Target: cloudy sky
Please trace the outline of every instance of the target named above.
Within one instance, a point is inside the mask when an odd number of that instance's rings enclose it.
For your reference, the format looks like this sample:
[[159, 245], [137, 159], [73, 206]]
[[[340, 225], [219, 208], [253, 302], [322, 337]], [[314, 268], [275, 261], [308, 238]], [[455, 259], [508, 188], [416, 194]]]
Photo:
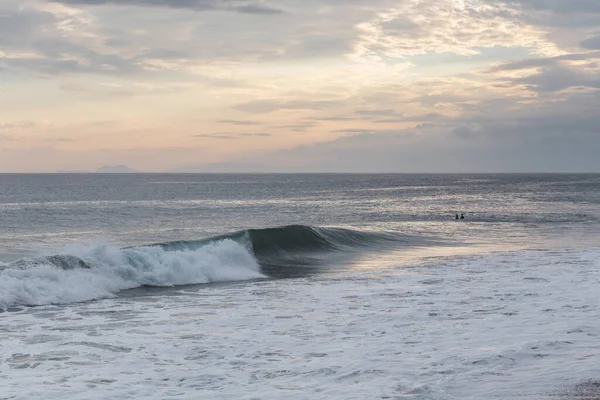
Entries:
[[427, 172], [600, 171], [600, 0], [68, 0], [0, 0], [0, 172], [92, 171], [104, 165], [124, 164], [143, 171], [202, 171], [211, 170], [393, 172]]

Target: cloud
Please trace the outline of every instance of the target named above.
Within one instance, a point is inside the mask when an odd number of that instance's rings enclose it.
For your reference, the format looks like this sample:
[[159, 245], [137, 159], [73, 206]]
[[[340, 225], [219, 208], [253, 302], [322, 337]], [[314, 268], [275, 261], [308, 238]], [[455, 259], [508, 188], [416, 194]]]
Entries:
[[307, 121], [309, 122], [301, 122], [294, 124], [283, 125], [275, 126], [275, 128], [280, 129], [284, 129], [296, 132], [305, 132], [310, 129], [313, 128], [318, 125], [316, 122]]
[[0, 141], [8, 142], [9, 141], [13, 142], [18, 141], [23, 139], [22, 133], [24, 133], [32, 129], [34, 129], [39, 125], [32, 121], [13, 121], [11, 122], [0, 122]]
[[[290, 14], [261, 1], [211, 0], [60, 0], [24, 3], [15, 0], [0, 3], [0, 59], [13, 70], [29, 69], [46, 74], [89, 74], [142, 76], [170, 71], [192, 80], [199, 74], [224, 82], [233, 75], [223, 70], [239, 71], [242, 66], [225, 63], [254, 62], [340, 56], [351, 52], [356, 36], [355, 24], [373, 14], [358, 1], [352, 1], [342, 4], [332, 1], [333, 13], [343, 12], [343, 18], [321, 13], [317, 10], [319, 2], [308, 1], [301, 3], [283, 1], [276, 3], [292, 9]], [[229, 11], [216, 18], [200, 17], [189, 10], [204, 11], [218, 10]], [[273, 15], [266, 26], [263, 18], [250, 18], [249, 14]]]
[[37, 125], [35, 122], [31, 121], [14, 121], [12, 122], [0, 122], [0, 132], [9, 132], [20, 130], [24, 130], [32, 128], [36, 126]]
[[514, 79], [513, 82], [517, 84], [525, 84], [530, 90], [534, 90], [540, 92], [554, 92], [574, 87], [600, 88], [600, 71], [589, 72], [566, 66], [545, 67], [539, 72], [533, 75], [523, 78]]
[[[576, 0], [572, 1], [552, 0], [507, 0], [502, 3], [509, 7], [521, 10], [520, 17], [522, 21], [546, 31], [548, 40], [554, 43], [559, 49], [571, 52], [581, 47], [586, 48], [585, 45], [581, 46], [581, 42], [593, 35], [598, 35], [597, 29], [600, 24], [600, 2], [593, 0]], [[496, 3], [495, 0], [484, 0], [490, 3]]]
[[249, 14], [280, 14], [284, 12], [283, 10], [275, 8], [269, 7], [254, 3], [255, 4], [248, 4], [236, 6], [233, 7], [232, 10], [237, 12]]
[[456, 136], [462, 139], [467, 139], [472, 138], [475, 134], [471, 128], [467, 126], [462, 125], [452, 129], [452, 133]]
[[77, 72], [106, 73], [128, 73], [139, 72], [142, 68], [134, 62], [115, 54], [102, 53], [95, 50], [87, 42], [78, 43], [79, 39], [78, 34], [87, 29], [88, 22], [86, 17], [80, 13], [63, 10], [48, 10], [25, 7], [18, 7], [13, 3], [8, 3], [7, 8], [0, 9], [0, 60], [6, 65], [14, 70], [30, 69], [49, 74], [60, 74]]
[[374, 20], [360, 24], [361, 35], [355, 51], [356, 57], [383, 61], [387, 58], [399, 58], [430, 53], [449, 53], [465, 56], [479, 55], [481, 48], [508, 47], [519, 47], [535, 49], [538, 53], [553, 54], [560, 52], [546, 36], [546, 31], [522, 20], [519, 8], [507, 8], [505, 4], [492, 2], [470, 2], [447, 0], [421, 2], [413, 1], [399, 2], [395, 7], [379, 13]]
[[255, 137], [268, 137], [272, 136], [271, 134], [267, 133], [240, 133], [242, 134], [238, 134], [238, 136]]
[[[486, 137], [463, 136], [468, 131], [459, 127], [453, 129], [448, 127], [425, 127], [426, 134], [420, 134], [416, 128], [400, 132], [392, 132], [360, 133], [333, 141], [297, 148], [271, 156], [283, 165], [294, 165], [298, 171], [365, 172], [517, 172], [555, 172], [559, 171], [580, 172], [600, 171], [600, 164], [595, 151], [600, 145], [600, 135], [594, 134], [580, 135], [576, 138], [567, 136], [549, 137], [543, 131], [545, 124], [531, 124], [529, 128], [535, 128], [539, 130], [527, 132], [526, 138], [515, 138], [517, 129], [505, 131], [498, 129]], [[508, 138], [502, 139], [502, 134], [507, 134]]]
[[573, 13], [600, 13], [600, 3], [595, 0], [571, 0], [567, 2], [563, 0], [504, 0], [508, 3], [511, 3], [537, 10], [551, 11], [555, 12], [568, 14]]
[[593, 37], [585, 40], [580, 43], [583, 48], [590, 49], [600, 50], [600, 35]]
[[[105, 145], [126, 147], [133, 143], [179, 146], [177, 150], [164, 150], [171, 158], [160, 157], [163, 166], [200, 158], [188, 148], [192, 142], [210, 163], [222, 157], [257, 157], [256, 161], [300, 168], [414, 171], [421, 169], [473, 170], [479, 168], [558, 168], [561, 157], [571, 154], [574, 166], [595, 166], [588, 149], [597, 144], [600, 74], [597, 2], [550, 0], [300, 0], [53, 0], [0, 0], [0, 66], [10, 75], [2, 84], [2, 94], [13, 99], [4, 115], [41, 121], [51, 114], [59, 126], [44, 134], [27, 136], [20, 131], [40, 131], [40, 127], [15, 126], [16, 121], [0, 123], [0, 136], [21, 139], [11, 147], [33, 146], [36, 135], [42, 143], [73, 149], [90, 147], [94, 136]], [[125, 109], [128, 115], [127, 130], [88, 125], [98, 118], [121, 121]], [[188, 149], [186, 161], [176, 155]], [[18, 158], [10, 162], [29, 168]], [[101, 130], [111, 138], [95, 136]], [[35, 92], [36, 96], [27, 98], [21, 94]], [[55, 153], [76, 158], [75, 153]], [[78, 142], [59, 144], [71, 138]], [[510, 164], [511, 155], [519, 159]], [[101, 164], [120, 164], [116, 160]]]
[[7, 134], [0, 133], [0, 141], [16, 141], [20, 139], [18, 136]]
[[[520, 60], [516, 62], [501, 64], [489, 69], [486, 73], [491, 74], [500, 74], [501, 78], [511, 86], [523, 85], [529, 90], [540, 92], [555, 92], [571, 88], [600, 88], [600, 69], [595, 61], [600, 60], [600, 52], [594, 52], [568, 54], [556, 57]], [[510, 76], [511, 72], [525, 72], [526, 76]]]
[[[141, 77], [152, 74], [157, 75], [166, 71], [175, 71], [182, 78], [189, 74], [188, 81], [201, 78], [202, 84], [225, 87], [241, 83], [231, 79], [205, 75], [199, 68], [207, 60], [222, 58], [243, 58], [246, 53], [265, 51], [270, 54], [274, 51], [267, 42], [257, 46], [239, 46], [239, 52], [227, 54], [223, 53], [224, 44], [216, 42], [206, 45], [206, 35], [201, 31], [184, 41], [176, 37], [176, 29], [188, 29], [192, 31], [206, 23], [188, 17], [181, 19], [186, 8], [176, 8], [176, 4], [184, 6], [183, 2], [173, 2], [172, 11], [156, 17], [157, 11], [151, 7], [129, 16], [125, 19], [111, 11], [123, 2], [112, 2], [90, 1], [76, 4], [107, 4], [106, 10], [94, 15], [87, 9], [76, 9], [63, 5], [70, 2], [41, 3], [40, 7], [33, 7], [28, 3], [22, 6], [15, 0], [0, 4], [0, 63], [14, 71], [33, 70], [47, 75], [90, 74]], [[251, 13], [270, 12], [268, 8], [245, 3], [236, 4], [226, 9], [238, 7], [237, 13]], [[215, 35], [215, 31], [207, 27], [207, 35]], [[200, 3], [190, 2], [189, 6], [203, 7]], [[223, 2], [214, 2], [219, 8]]]
[[369, 117], [373, 117], [377, 118], [384, 117], [394, 117], [398, 118], [402, 116], [403, 115], [396, 110], [392, 109], [370, 109], [368, 110], [357, 110], [355, 113], [360, 116]]
[[242, 126], [252, 126], [259, 125], [263, 124], [261, 122], [246, 120], [230, 120], [227, 119], [223, 120], [219, 120], [218, 122], [220, 123], [233, 125]]
[[340, 102], [321, 100], [323, 101], [299, 100], [285, 101], [272, 99], [274, 100], [259, 100], [238, 104], [234, 108], [241, 111], [258, 114], [269, 113], [282, 110], [321, 110], [339, 106]]
[[199, 138], [222, 139], [230, 140], [231, 139], [238, 139], [244, 137], [269, 137], [273, 135], [266, 133], [230, 133], [216, 132], [218, 133], [206, 134], [197, 134], [193, 137]]
[[106, 5], [121, 6], [162, 7], [178, 9], [189, 9], [195, 11], [229, 11], [247, 14], [280, 14], [284, 12], [279, 9], [263, 5], [259, 3], [246, 3], [234, 0], [51, 0], [52, 2], [75, 6], [91, 6]]
[[361, 118], [359, 118], [354, 115], [333, 115], [329, 116], [325, 116], [315, 117], [313, 119], [316, 121], [354, 121]]
[[489, 73], [493, 73], [505, 71], [513, 71], [525, 69], [559, 65], [561, 61], [581, 61], [590, 60], [596, 58], [600, 58], [600, 52], [575, 53], [560, 55], [561, 56], [550, 57], [532, 58], [506, 63], [502, 63], [487, 70]]
[[361, 172], [507, 172], [555, 172], [559, 171], [580, 172], [600, 171], [600, 160], [597, 156], [600, 140], [600, 91], [576, 91], [563, 93], [559, 98], [551, 94], [536, 101], [527, 101], [528, 97], [505, 99], [491, 97], [480, 101], [474, 109], [466, 108], [464, 112], [453, 117], [438, 118], [434, 114], [431, 122], [422, 123], [412, 128], [400, 129], [377, 129], [354, 127], [337, 130], [333, 133], [347, 134], [336, 139], [308, 145], [299, 146], [289, 150], [261, 155], [257, 160], [272, 160], [274, 168], [285, 167], [300, 171]]
[[233, 135], [221, 133], [216, 133], [214, 134], [198, 134], [194, 135], [194, 137], [198, 138], [202, 138], [221, 139], [233, 139], [236, 137]]
[[335, 133], [354, 133], [352, 134], [359, 133], [373, 133], [377, 131], [373, 129], [362, 129], [354, 128], [350, 128], [348, 129], [344, 129], [332, 131]]

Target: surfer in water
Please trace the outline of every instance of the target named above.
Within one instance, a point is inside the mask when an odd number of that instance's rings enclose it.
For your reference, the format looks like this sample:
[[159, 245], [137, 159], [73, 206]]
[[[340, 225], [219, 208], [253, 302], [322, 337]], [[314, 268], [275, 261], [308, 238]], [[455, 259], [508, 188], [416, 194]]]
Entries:
[[460, 219], [463, 220], [465, 219], [464, 214], [465, 213], [461, 213]]
[[458, 213], [456, 213], [455, 218], [457, 221], [459, 218], [459, 217]]

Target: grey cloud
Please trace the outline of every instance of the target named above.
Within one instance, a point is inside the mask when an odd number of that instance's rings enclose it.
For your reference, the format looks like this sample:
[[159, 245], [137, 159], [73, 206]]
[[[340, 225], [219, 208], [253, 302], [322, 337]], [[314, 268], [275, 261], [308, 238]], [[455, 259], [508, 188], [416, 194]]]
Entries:
[[334, 133], [348, 133], [349, 135], [344, 136], [337, 140], [342, 140], [346, 138], [350, 138], [355, 141], [360, 141], [374, 137], [398, 137], [405, 136], [411, 133], [411, 131], [406, 129], [402, 130], [394, 129], [371, 129], [349, 128], [351, 129], [346, 129], [331, 131]]
[[473, 131], [470, 127], [462, 125], [457, 127], [452, 130], [452, 133], [456, 136], [463, 139], [469, 139], [473, 137], [474, 136], [474, 132]]
[[283, 129], [288, 129], [295, 132], [304, 132], [311, 128], [315, 127], [318, 124], [314, 122], [303, 122], [301, 123], [293, 124], [277, 126], [274, 128]]
[[[149, 74], [152, 70], [161, 71], [162, 65], [153, 61], [175, 60], [184, 67], [186, 63], [192, 64], [201, 58], [220, 58], [217, 49], [225, 47], [218, 44], [211, 46], [201, 46], [176, 44], [172, 41], [166, 41], [160, 46], [161, 40], [144, 41], [131, 33], [129, 25], [120, 30], [116, 24], [93, 33], [102, 40], [109, 50], [89, 45], [77, 35], [65, 34], [60, 27], [66, 24], [85, 22], [78, 21], [74, 22], [71, 17], [26, 7], [20, 8], [16, 2], [0, 5], [0, 47], [7, 55], [1, 58], [2, 66], [11, 69], [28, 69], [51, 75], [71, 73], [122, 74]], [[251, 3], [186, 1], [182, 2], [154, 1], [146, 2], [126, 1], [122, 2], [93, 0], [73, 0], [61, 2], [67, 4], [110, 4], [115, 6], [119, 4], [148, 3], [152, 5], [170, 4], [175, 8], [187, 7], [210, 8], [213, 3], [222, 8], [233, 9], [239, 8], [238, 12], [247, 13], [275, 13], [266, 6]], [[207, 83], [216, 86], [238, 86], [239, 82], [215, 79], [209, 82], [207, 77]], [[198, 49], [212, 49], [210, 54], [203, 55]], [[233, 56], [244, 57], [245, 52], [241, 51]], [[144, 51], [140, 51], [146, 43], [151, 45]], [[183, 75], [187, 72], [179, 69], [178, 74]], [[193, 25], [192, 20], [185, 23]]]
[[[261, 1], [209, 0], [52, 0], [58, 3], [74, 6], [107, 6], [100, 8], [90, 8], [80, 15], [54, 14], [33, 8], [21, 7], [17, 0], [0, 4], [0, 48], [5, 51], [15, 50], [13, 55], [2, 59], [1, 64], [9, 69], [28, 69], [50, 75], [77, 73], [124, 75], [136, 74], [140, 76], [164, 72], [177, 74], [190, 80], [193, 73], [196, 80], [204, 62], [235, 61], [261, 61], [340, 56], [352, 51], [356, 36], [355, 25], [375, 11], [365, 10], [360, 1], [350, 1], [341, 5], [333, 1], [299, 3], [284, 1], [274, 3], [292, 11], [277, 18], [269, 19], [269, 26], [261, 18], [244, 18], [238, 14], [278, 14], [280, 10]], [[188, 11], [218, 10], [235, 11], [215, 18], [200, 19]], [[239, 87], [243, 82], [215, 78], [211, 81], [207, 78], [206, 85], [225, 87], [230, 86]], [[118, 6], [146, 6], [126, 16], [118, 11]], [[315, 12], [320, 5], [330, 5], [333, 9], [331, 15]], [[338, 19], [336, 10], [344, 8], [344, 17]], [[71, 28], [72, 23], [75, 29], [67, 31], [62, 30], [63, 25]], [[87, 13], [93, 14], [92, 22], [86, 20]], [[157, 7], [169, 8], [172, 12], [164, 12]]]
[[[423, 115], [405, 116], [395, 110], [385, 109], [375, 110], [359, 110], [350, 114], [327, 117], [322, 117], [312, 118], [316, 121], [365, 121], [377, 123], [397, 123], [425, 121], [442, 121], [448, 118], [438, 113], [428, 113]], [[439, 100], [452, 102], [456, 102], [459, 100], [456, 95], [448, 94], [444, 96], [435, 97]], [[435, 103], [429, 95], [425, 97], [420, 97], [412, 100], [431, 103]], [[393, 118], [377, 118], [385, 115], [392, 117]]]
[[354, 112], [358, 119], [362, 119], [371, 120], [376, 123], [398, 123], [406, 121], [405, 117], [403, 117], [402, 113], [392, 109], [369, 109], [367, 110], [358, 110]]
[[260, 122], [245, 120], [220, 120], [217, 122], [221, 123], [234, 125], [243, 126], [248, 126], [261, 125], [261, 123]]
[[141, 72], [141, 69], [137, 68], [125, 60], [118, 57], [110, 56], [104, 56], [92, 53], [92, 62], [75, 59], [60, 59], [46, 58], [42, 59], [28, 58], [15, 58], [5, 59], [4, 61], [9, 67], [29, 69], [51, 75], [57, 75], [71, 73], [87, 73], [110, 74], [124, 74], [128, 73]]
[[203, 138], [222, 139], [234, 139], [235, 137], [234, 135], [224, 134], [197, 134], [193, 136], [197, 138]]
[[313, 120], [318, 121], [354, 121], [360, 119], [355, 116], [349, 115], [340, 115], [336, 116], [329, 116], [317, 117], [313, 118]]
[[144, 51], [141, 57], [145, 58], [154, 59], [167, 59], [165, 60], [174, 59], [184, 59], [189, 57], [189, 53], [183, 52], [185, 51], [167, 49], [153, 48], [152, 49], [148, 49]]
[[[133, 75], [142, 76], [152, 74], [152, 69], [159, 72], [164, 71], [160, 66], [148, 69], [148, 63], [153, 66], [152, 60], [168, 60], [172, 59], [183, 60], [193, 56], [180, 51], [161, 49], [151, 49], [140, 54], [125, 57], [115, 54], [104, 54], [81, 45], [62, 39], [49, 37], [32, 40], [26, 49], [43, 57], [13, 57], [0, 59], [10, 68], [34, 70], [49, 75], [60, 75], [72, 73], [89, 73], [105, 75]], [[194, 80], [210, 86], [221, 87], [237, 87], [245, 85], [244, 83], [227, 79], [209, 77], [198, 74], [193, 74]], [[183, 77], [190, 74], [184, 70], [177, 70], [178, 76]], [[134, 94], [138, 92], [131, 92], [114, 94]]]
[[381, 123], [400, 122], [410, 120], [402, 116], [403, 114], [393, 109], [358, 109], [346, 115], [342, 115], [314, 118], [314, 120], [321, 121], [353, 121], [360, 120], [371, 121]]
[[31, 121], [19, 121], [15, 122], [4, 122], [0, 123], [0, 131], [9, 131], [20, 130], [30, 128], [36, 126], [36, 123]]
[[[537, 70], [529, 76], [519, 78], [505, 79], [500, 78], [500, 82], [496, 87], [501, 87], [510, 88], [516, 85], [526, 85], [528, 89], [540, 92], [554, 92], [574, 87], [600, 88], [600, 73], [595, 66], [595, 60], [600, 58], [600, 51], [592, 51], [594, 52], [568, 54], [555, 57], [528, 59], [497, 65], [487, 70], [486, 73], [492, 75], [498, 73], [509, 71], [516, 71], [535, 68]], [[581, 63], [575, 64], [569, 61], [587, 61], [587, 63], [582, 65]]]
[[488, 69], [487, 73], [493, 73], [505, 71], [510, 71], [541, 67], [558, 65], [562, 61], [576, 61], [587, 60], [595, 58], [600, 58], [600, 51], [593, 51], [595, 52], [581, 53], [574, 53], [553, 57], [548, 57], [527, 59], [498, 65]]
[[453, 118], [440, 118], [438, 123], [426, 122], [412, 129], [398, 130], [380, 130], [353, 128], [337, 131], [348, 135], [337, 139], [262, 157], [262, 161], [272, 159], [282, 166], [293, 165], [297, 171], [367, 172], [521, 172], [525, 171], [550, 172], [564, 171], [575, 172], [600, 172], [600, 159], [597, 154], [600, 143], [600, 91], [585, 91], [563, 95], [548, 102], [540, 101], [526, 104], [517, 102], [515, 98], [507, 99], [493, 98], [483, 101], [478, 108]]
[[229, 11], [247, 14], [280, 14], [284, 12], [279, 9], [270, 7], [257, 3], [240, 3], [239, 1], [227, 0], [50, 0], [53, 2], [77, 6], [99, 6], [97, 5], [137, 6], [164, 7], [178, 9], [188, 9], [196, 11], [212, 11], [216, 10], [223, 11]]
[[563, 0], [506, 0], [507, 3], [517, 4], [522, 6], [540, 10], [553, 11], [559, 13], [564, 13], [568, 14], [573, 13], [600, 13], [600, 3], [596, 0], [571, 0], [567, 1]]
[[600, 135], [582, 135], [575, 137], [546, 137], [543, 131], [528, 132], [528, 137], [518, 138], [515, 134], [511, 140], [502, 137], [502, 130], [497, 130], [492, 134], [476, 140], [456, 140], [451, 127], [426, 127], [427, 134], [418, 135], [418, 129], [388, 133], [358, 134], [325, 143], [293, 149], [280, 155], [280, 161], [285, 166], [284, 160], [295, 160], [298, 171], [364, 172], [553, 172], [559, 171], [580, 172], [600, 172], [600, 163], [595, 150], [600, 147]]
[[399, 123], [406, 122], [407, 120], [403, 118], [386, 118], [388, 119], [383, 119], [375, 120], [372, 122], [379, 123], [383, 123], [387, 124], [392, 123]]
[[531, 143], [544, 141], [552, 138], [557, 139], [568, 139], [575, 142], [579, 139], [597, 137], [600, 141], [600, 116], [597, 112], [600, 107], [600, 91], [575, 93], [563, 99], [546, 103], [526, 105], [522, 104], [514, 105], [506, 104], [495, 108], [495, 112], [472, 114], [466, 115], [455, 120], [455, 123], [470, 126], [476, 126], [483, 136], [499, 140], [511, 140], [516, 143], [530, 141]]
[[514, 79], [513, 82], [519, 84], [519, 83], [527, 85], [530, 89], [542, 92], [553, 92], [562, 90], [573, 87], [579, 87], [600, 88], [600, 74], [596, 73], [589, 73], [565, 66], [556, 66], [542, 69], [539, 73], [524, 78]]
[[374, 109], [370, 110], [358, 110], [355, 112], [357, 115], [369, 117], [400, 117], [403, 115], [402, 114], [395, 110], [391, 109]]
[[598, 35], [598, 36], [587, 39], [581, 42], [581, 46], [584, 48], [589, 49], [600, 49], [600, 35]]
[[126, 37], [122, 34], [124, 36], [116, 36], [108, 37], [104, 40], [104, 44], [109, 47], [115, 48], [128, 46], [132, 44], [130, 39]]
[[22, 44], [29, 42], [35, 38], [39, 26], [43, 26], [56, 22], [54, 15], [48, 12], [27, 10], [11, 9], [11, 8], [4, 10], [0, 7], [0, 45], [4, 50], [17, 49], [21, 48]]
[[426, 114], [409, 117], [405, 118], [405, 121], [428, 121], [435, 122], [446, 121], [450, 119], [450, 118], [441, 114], [437, 113], [426, 113]]
[[337, 133], [356, 133], [360, 134], [369, 133], [373, 133], [377, 130], [369, 129], [362, 129], [354, 128], [351, 128], [347, 129], [335, 130], [332, 132]]
[[228, 133], [218, 132], [211, 134], [197, 134], [193, 137], [200, 138], [225, 139], [234, 139], [242, 137], [269, 137], [273, 135], [266, 133]]
[[280, 14], [284, 12], [280, 9], [264, 6], [259, 4], [245, 4], [247, 5], [242, 5], [231, 8], [237, 12], [249, 14]]
[[298, 100], [290, 101], [268, 100], [258, 100], [236, 105], [234, 108], [238, 110], [256, 114], [269, 113], [281, 110], [318, 110], [335, 107], [341, 104], [333, 101], [316, 101]]
[[[63, 37], [56, 27], [61, 21], [54, 14], [30, 8], [14, 9], [9, 8], [0, 20], [0, 48], [9, 52], [9, 56], [5, 56], [2, 61], [8, 68], [17, 69], [30, 69], [49, 74], [61, 74], [71, 72], [120, 73], [140, 71], [141, 67], [133, 60], [128, 60], [113, 54], [101, 54], [82, 45], [74, 43]], [[37, 57], [25, 56], [19, 56], [22, 52], [35, 54]], [[10, 52], [18, 52], [12, 56]]]
[[302, 36], [301, 40], [295, 40], [291, 43], [285, 43], [282, 47], [282, 53], [281, 57], [292, 58], [302, 58], [307, 56], [314, 57], [324, 56], [329, 57], [333, 54], [341, 55], [353, 52], [354, 38], [346, 32], [344, 35], [333, 33], [330, 34], [318, 34], [308, 33]]
[[418, 35], [422, 30], [424, 28], [413, 20], [404, 16], [400, 16], [393, 19], [382, 23], [381, 28], [391, 33], [400, 33], [411, 32], [411, 34]]
[[[512, 19], [516, 18], [522, 21], [540, 28], [548, 33], [548, 39], [562, 48], [576, 48], [582, 40], [600, 26], [600, 2], [592, 0], [507, 0], [502, 3], [516, 9], [518, 14], [513, 14]], [[486, 0], [491, 6], [496, 5], [500, 2], [495, 0]]]

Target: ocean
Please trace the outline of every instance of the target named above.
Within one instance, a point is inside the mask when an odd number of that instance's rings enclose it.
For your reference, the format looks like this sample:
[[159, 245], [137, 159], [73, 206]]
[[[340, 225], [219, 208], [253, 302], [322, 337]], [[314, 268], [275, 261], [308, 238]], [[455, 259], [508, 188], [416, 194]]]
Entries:
[[262, 174], [0, 174], [0, 399], [200, 399], [579, 399], [600, 397], [600, 174]]

